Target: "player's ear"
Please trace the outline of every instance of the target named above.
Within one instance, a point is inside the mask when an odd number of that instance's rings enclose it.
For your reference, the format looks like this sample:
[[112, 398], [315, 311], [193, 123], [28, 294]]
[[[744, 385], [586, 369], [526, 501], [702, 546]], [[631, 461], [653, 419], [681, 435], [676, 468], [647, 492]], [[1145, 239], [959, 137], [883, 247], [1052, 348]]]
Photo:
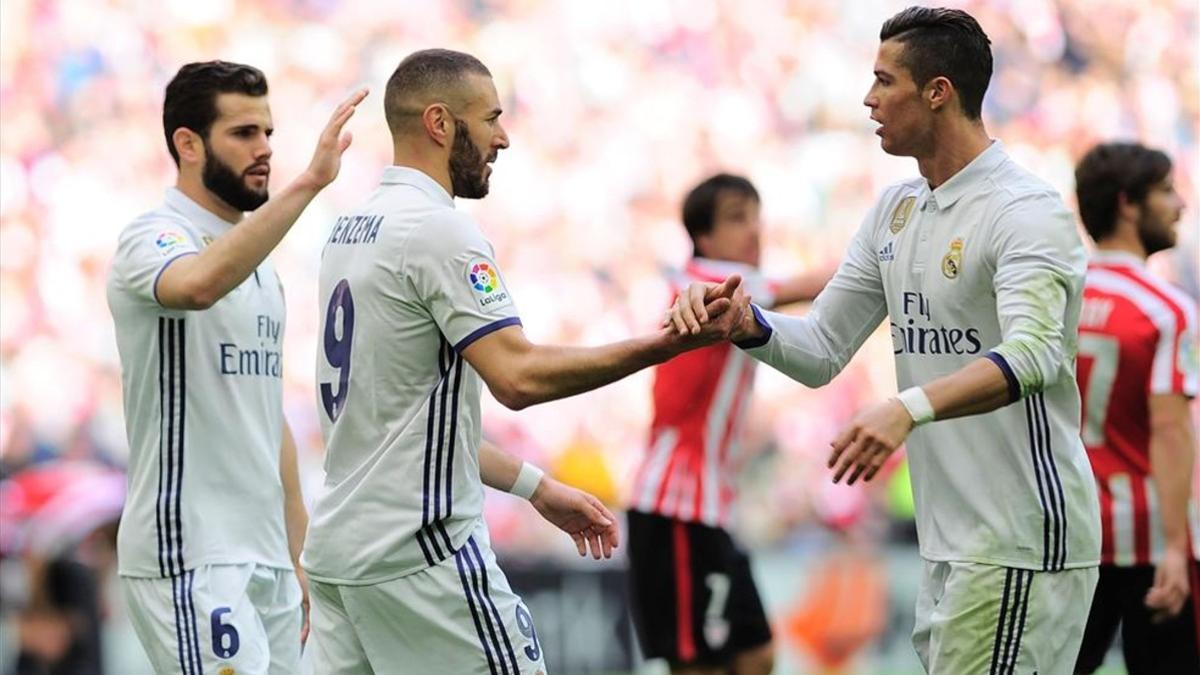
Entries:
[[204, 162], [205, 152], [203, 140], [197, 133], [185, 127], [179, 127], [172, 133], [172, 142], [180, 159], [180, 163], [198, 164]]
[[929, 105], [931, 110], [937, 110], [948, 103], [954, 91], [953, 85], [947, 77], [939, 76], [931, 79], [925, 88], [923, 93], [925, 99]]
[[1138, 221], [1140, 214], [1139, 205], [1131, 200], [1125, 191], [1119, 191], [1117, 198], [1117, 210], [1118, 220]]
[[445, 146], [450, 144], [452, 140], [453, 118], [446, 106], [440, 103], [435, 103], [426, 107], [422, 114], [422, 123], [427, 133], [438, 145]]

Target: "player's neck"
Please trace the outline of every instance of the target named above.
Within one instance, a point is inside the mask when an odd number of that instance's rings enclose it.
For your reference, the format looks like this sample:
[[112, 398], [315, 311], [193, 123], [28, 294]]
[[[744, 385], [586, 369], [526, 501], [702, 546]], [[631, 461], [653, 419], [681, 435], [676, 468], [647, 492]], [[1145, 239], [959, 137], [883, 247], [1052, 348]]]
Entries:
[[1128, 253], [1136, 257], [1143, 262], [1149, 257], [1145, 248], [1137, 237], [1114, 236], [1108, 238], [1101, 242], [1096, 243], [1096, 250], [1110, 253], [1117, 252]]
[[431, 157], [424, 153], [412, 151], [397, 144], [394, 148], [393, 165], [410, 168], [420, 171], [434, 180], [452, 197], [454, 196], [449, 170], [449, 165], [445, 157]]
[[987, 149], [991, 145], [991, 140], [981, 122], [973, 122], [963, 117], [956, 117], [935, 133], [932, 145], [927, 155], [917, 157], [919, 171], [929, 184], [931, 189], [935, 189], [946, 182]]
[[215, 195], [204, 186], [202, 180], [197, 176], [192, 176], [181, 172], [177, 178], [176, 187], [187, 197], [202, 207], [223, 220], [232, 224], [239, 223], [244, 216], [243, 212], [230, 205]]

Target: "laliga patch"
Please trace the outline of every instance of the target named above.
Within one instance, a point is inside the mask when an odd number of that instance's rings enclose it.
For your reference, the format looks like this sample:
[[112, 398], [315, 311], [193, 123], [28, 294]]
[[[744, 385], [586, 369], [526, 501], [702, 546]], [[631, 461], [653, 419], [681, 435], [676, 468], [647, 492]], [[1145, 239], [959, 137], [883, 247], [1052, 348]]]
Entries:
[[168, 257], [178, 251], [189, 247], [188, 239], [182, 233], [177, 231], [165, 230], [158, 233], [155, 240], [155, 245], [158, 252], [162, 257]]
[[498, 270], [493, 262], [483, 258], [478, 258], [473, 260], [468, 264], [466, 277], [471, 290], [481, 309], [490, 312], [512, 304], [512, 300], [501, 280]]

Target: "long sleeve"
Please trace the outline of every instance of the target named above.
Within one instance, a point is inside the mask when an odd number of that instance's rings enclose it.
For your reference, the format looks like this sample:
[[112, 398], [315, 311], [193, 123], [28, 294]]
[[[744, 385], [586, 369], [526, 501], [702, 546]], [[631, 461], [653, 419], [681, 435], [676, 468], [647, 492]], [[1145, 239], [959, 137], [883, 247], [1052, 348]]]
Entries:
[[994, 281], [997, 314], [1002, 333], [1002, 341], [988, 356], [1000, 366], [1009, 380], [1010, 392], [1014, 400], [1044, 390], [1055, 382], [1066, 369], [1073, 370], [1077, 344], [1075, 333], [1080, 305], [1080, 294], [1086, 269], [1086, 255], [1072, 218], [1060, 201], [1046, 197], [1032, 199], [1013, 204], [996, 222], [991, 245], [995, 268]]
[[815, 300], [810, 312], [802, 318], [752, 308], [764, 333], [760, 339], [737, 344], [754, 358], [806, 385], [816, 387], [826, 384], [838, 374], [887, 313], [886, 300], [873, 238], [878, 204], [868, 214], [852, 241], [848, 252], [833, 278]]

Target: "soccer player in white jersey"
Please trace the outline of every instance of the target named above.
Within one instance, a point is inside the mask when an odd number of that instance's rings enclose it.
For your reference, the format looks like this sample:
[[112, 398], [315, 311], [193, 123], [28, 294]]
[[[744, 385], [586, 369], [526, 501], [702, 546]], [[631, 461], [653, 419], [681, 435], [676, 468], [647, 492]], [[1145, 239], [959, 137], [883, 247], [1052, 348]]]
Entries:
[[298, 564], [307, 518], [299, 489], [295, 444], [282, 412], [281, 349], [285, 319], [282, 287], [267, 256], [317, 193], [335, 178], [350, 137], [338, 135], [366, 91], [357, 92], [335, 109], [306, 172], [268, 201], [272, 124], [265, 76], [251, 66], [214, 61], [184, 65], [166, 88], [163, 119], [168, 148], [180, 171], [162, 206], [138, 217], [122, 231], [106, 288], [121, 360], [126, 425], [130, 446], [129, 489], [118, 536], [118, 569], [137, 634], [157, 673], [296, 673], [307, 622], [307, 600]]
[[327, 448], [325, 491], [315, 507], [302, 562], [313, 583], [313, 625], [317, 673], [330, 674], [374, 672], [532, 674], [546, 669], [530, 612], [510, 588], [493, 555], [482, 516], [483, 484], [527, 497], [542, 516], [573, 536], [581, 555], [609, 556], [618, 542], [615, 518], [594, 497], [541, 475], [541, 471], [481, 441], [480, 394], [484, 383], [502, 404], [515, 409], [593, 389], [692, 348], [715, 343], [728, 335], [740, 312], [722, 297], [724, 322], [699, 335], [682, 337], [665, 330], [652, 336], [594, 348], [548, 347], [529, 343], [523, 333], [514, 300], [488, 240], [471, 216], [454, 208], [454, 196], [477, 199], [487, 195], [492, 162], [508, 144], [496, 89], [486, 66], [468, 54], [434, 48], [405, 57], [387, 82], [384, 106], [394, 145], [394, 165], [386, 169], [380, 186], [361, 207], [336, 220], [322, 255], [319, 296], [323, 318], [317, 366], [320, 411]]
[[[738, 343], [756, 358], [809, 385], [820, 387], [836, 375], [884, 318], [889, 316], [900, 395], [859, 411], [833, 441], [834, 480], [870, 479], [906, 438], [924, 572], [917, 601], [914, 646], [929, 673], [1069, 673], [1073, 667], [1098, 574], [1100, 543], [1097, 493], [1079, 433], [1080, 401], [1075, 381], [1076, 330], [1087, 258], [1071, 215], [1054, 189], [1015, 164], [987, 134], [979, 115], [992, 67], [989, 41], [977, 22], [961, 10], [913, 7], [884, 22], [872, 85], [865, 99], [885, 153], [916, 157], [921, 177], [888, 187], [865, 219], [839, 269], [805, 318], [789, 317], [755, 309], [737, 330]], [[707, 287], [696, 284], [678, 299], [672, 320], [685, 331], [697, 328]]]
[[[1146, 271], [1146, 257], [1173, 247], [1184, 203], [1174, 188], [1171, 160], [1163, 153], [1135, 143], [1106, 143], [1089, 150], [1076, 167], [1076, 189], [1081, 219], [1097, 247], [1088, 268], [1080, 321], [1078, 377], [1083, 405], [1082, 436], [1094, 470], [1100, 496], [1102, 543], [1100, 574], [1075, 673], [1094, 673], [1102, 664], [1120, 625], [1125, 663], [1131, 675], [1194, 672], [1200, 667], [1196, 624], [1197, 552], [1189, 538], [1189, 509], [1196, 443], [1189, 405], [1200, 389], [1195, 303], [1180, 290]], [[1198, 525], [1193, 501], [1190, 527]]]
[[[774, 663], [771, 630], [751, 572], [750, 559], [730, 534], [736, 497], [736, 474], [745, 457], [740, 439], [748, 413], [757, 362], [726, 341], [680, 355], [654, 369], [653, 406], [649, 448], [635, 476], [628, 516], [627, 550], [630, 563], [631, 608], [644, 656], [668, 660], [674, 673], [731, 672], [744, 675], [770, 673]], [[761, 307], [812, 300], [830, 276], [824, 271], [771, 280], [759, 272], [762, 222], [759, 192], [747, 178], [720, 172], [701, 181], [685, 196], [681, 219], [693, 243], [693, 256], [671, 280], [675, 293], [695, 281], [720, 281], [731, 274], [739, 274], [747, 291]]]

